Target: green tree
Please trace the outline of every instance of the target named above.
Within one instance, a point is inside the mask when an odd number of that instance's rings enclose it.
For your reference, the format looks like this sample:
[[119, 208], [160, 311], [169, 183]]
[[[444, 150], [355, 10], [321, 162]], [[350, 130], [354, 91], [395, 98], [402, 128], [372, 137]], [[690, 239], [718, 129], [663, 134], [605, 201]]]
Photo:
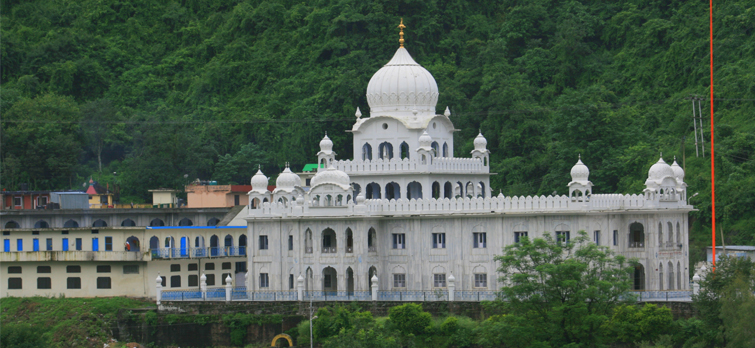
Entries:
[[606, 325], [611, 337], [614, 341], [626, 344], [638, 343], [644, 341], [655, 341], [661, 335], [669, 332], [673, 321], [673, 316], [670, 309], [666, 307], [659, 307], [653, 304], [646, 304], [641, 308], [633, 304], [629, 304], [616, 307], [610, 320]]
[[422, 306], [414, 303], [408, 303], [403, 305], [392, 307], [389, 310], [389, 318], [399, 331], [405, 334], [410, 334], [419, 335], [427, 332], [431, 322], [431, 317], [430, 313], [423, 311]]
[[263, 165], [268, 163], [267, 153], [260, 148], [257, 144], [249, 143], [242, 146], [236, 153], [219, 156], [213, 173], [212, 178], [222, 184], [241, 184], [249, 181], [256, 171], [259, 165]]
[[82, 117], [81, 128], [84, 134], [88, 144], [97, 157], [98, 171], [102, 173], [102, 153], [104, 148], [108, 146], [118, 145], [128, 141], [129, 137], [126, 131], [122, 114], [118, 111], [110, 100], [104, 99], [99, 99], [88, 103], [82, 107]]
[[585, 345], [599, 345], [606, 341], [604, 325], [609, 319], [615, 307], [630, 300], [632, 296], [627, 294], [631, 286], [632, 269], [623, 256], [614, 254], [609, 248], [598, 246], [591, 242], [584, 231], [580, 231], [577, 237], [568, 241], [555, 240], [547, 233], [541, 238], [531, 239], [525, 238], [519, 242], [505, 247], [502, 255], [495, 258], [501, 264], [499, 268], [501, 286], [500, 295], [502, 300], [507, 302], [504, 306], [510, 314], [526, 318], [539, 329], [535, 341], [547, 341], [554, 346]]

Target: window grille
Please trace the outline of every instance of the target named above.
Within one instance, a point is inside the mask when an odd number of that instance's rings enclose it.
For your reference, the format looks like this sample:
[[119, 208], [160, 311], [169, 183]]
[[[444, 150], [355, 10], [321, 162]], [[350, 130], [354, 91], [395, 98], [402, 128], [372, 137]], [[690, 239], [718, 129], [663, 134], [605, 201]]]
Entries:
[[260, 288], [268, 288], [269, 286], [269, 277], [268, 273], [261, 273], [259, 277], [260, 279]]
[[445, 233], [434, 233], [432, 234], [433, 242], [433, 248], [445, 248]]
[[446, 274], [434, 274], [434, 287], [437, 288], [442, 288], [446, 287]]
[[111, 278], [109, 277], [98, 277], [96, 281], [97, 283], [97, 289], [111, 289]]
[[392, 234], [393, 240], [393, 249], [405, 249], [405, 234], [401, 233], [399, 234]]
[[37, 278], [37, 289], [51, 289], [51, 278], [49, 277], [41, 277]]
[[525, 232], [515, 232], [514, 235], [515, 239], [515, 243], [519, 243], [523, 237], [528, 237], [528, 232], [524, 231]]
[[12, 290], [18, 289], [22, 289], [22, 278], [8, 278], [8, 289], [14, 289]]
[[268, 236], [266, 235], [260, 235], [259, 238], [259, 249], [262, 250], [268, 250]]
[[486, 248], [486, 232], [479, 232], [473, 234], [474, 240], [473, 247], [476, 248]]
[[487, 274], [475, 274], [474, 277], [475, 284], [474, 287], [477, 288], [487, 288]]
[[406, 286], [406, 275], [404, 274], [395, 274], [393, 275], [394, 281], [394, 285], [392, 285], [396, 288], [405, 288]]
[[81, 278], [79, 277], [68, 277], [67, 280], [67, 289], [81, 289]]

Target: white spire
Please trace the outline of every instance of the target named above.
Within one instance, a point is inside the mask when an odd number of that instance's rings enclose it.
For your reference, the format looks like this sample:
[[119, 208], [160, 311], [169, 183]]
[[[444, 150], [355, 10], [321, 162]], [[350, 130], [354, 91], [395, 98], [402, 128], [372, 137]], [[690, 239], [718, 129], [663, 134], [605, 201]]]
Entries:
[[362, 114], [359, 107], [357, 107], [355, 115], [357, 119], [361, 118]]
[[444, 112], [444, 114], [446, 117], [450, 117], [451, 113], [449, 107], [447, 106]]

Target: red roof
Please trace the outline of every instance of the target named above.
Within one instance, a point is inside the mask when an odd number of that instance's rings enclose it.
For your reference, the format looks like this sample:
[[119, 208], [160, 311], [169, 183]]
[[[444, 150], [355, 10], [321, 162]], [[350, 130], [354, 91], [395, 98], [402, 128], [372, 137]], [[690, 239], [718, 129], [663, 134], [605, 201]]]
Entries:
[[[252, 186], [250, 185], [231, 185], [231, 192], [240, 192], [247, 193], [252, 190]], [[267, 189], [271, 192], [277, 187], [273, 185], [268, 185]]]
[[96, 195], [98, 194], [95, 189], [93, 185], [90, 185], [87, 190], [86, 193], [90, 195]]

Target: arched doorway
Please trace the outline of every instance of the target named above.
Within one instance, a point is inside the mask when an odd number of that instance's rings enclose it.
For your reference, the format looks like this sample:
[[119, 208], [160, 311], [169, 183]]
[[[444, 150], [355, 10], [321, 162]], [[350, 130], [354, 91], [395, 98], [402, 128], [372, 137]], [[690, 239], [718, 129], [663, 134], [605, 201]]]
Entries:
[[203, 236], [198, 236], [196, 237], [195, 238], [195, 255], [198, 257], [203, 257], [207, 256], [205, 245], [205, 241]]
[[437, 199], [441, 198], [440, 197], [440, 185], [437, 181], [432, 183], [432, 198]]
[[629, 239], [629, 248], [644, 248], [644, 226], [640, 223], [636, 222], [631, 224], [630, 224], [629, 228], [630, 232]]
[[659, 290], [664, 290], [664, 286], [663, 267], [663, 263], [659, 264]]
[[351, 267], [349, 267], [346, 272], [347, 280], [347, 289], [348, 296], [353, 296], [354, 292], [354, 276], [353, 271]]
[[382, 159], [392, 159], [393, 157], [393, 149], [392, 144], [387, 142], [384, 142], [379, 145], [379, 158]]
[[645, 273], [644, 266], [640, 264], [636, 266], [635, 267], [634, 272], [634, 276], [633, 289], [636, 290], [644, 290], [645, 288]]
[[180, 242], [180, 256], [184, 257], [188, 256], [188, 250], [190, 246], [190, 243], [188, 237], [181, 237]]
[[372, 160], [372, 148], [370, 144], [369, 143], [365, 143], [362, 148], [362, 160], [364, 161], [368, 160]]
[[239, 235], [239, 245], [238, 243], [239, 249], [239, 255], [246, 256], [247, 238], [248, 237], [244, 234], [243, 233], [240, 237]]
[[150, 239], [150, 248], [151, 250], [155, 250], [159, 249], [159, 241], [158, 237], [154, 236], [153, 235]]
[[322, 244], [321, 242], [322, 253], [337, 253], [337, 246], [336, 235], [333, 229], [328, 228], [322, 231], [322, 237]]
[[[674, 290], [675, 288], [674, 279], [675, 281], [674, 273], [674, 269], [673, 265], [670, 260], [668, 263], [668, 289], [670, 290]], [[671, 235], [671, 233], [668, 234]]]
[[140, 243], [138, 238], [134, 236], [131, 236], [127, 238], [126, 243], [127, 243], [126, 250], [129, 251], [140, 251]]
[[313, 279], [313, 270], [309, 267], [308, 267], [305, 273], [306, 273], [305, 282], [305, 288], [309, 296], [312, 296], [311, 292], [313, 291], [314, 280]]
[[353, 233], [351, 229], [349, 228], [347, 228], [346, 233], [346, 252], [349, 253], [353, 253]]
[[322, 276], [323, 276], [322, 283], [322, 288], [323, 292], [337, 292], [338, 290], [337, 278], [337, 274], [336, 270], [332, 267], [327, 267], [323, 269]]
[[233, 238], [230, 234], [225, 236], [224, 241], [224, 255], [233, 255]]
[[484, 198], [486, 197], [486, 192], [485, 183], [481, 181], [478, 183], [478, 187], [480, 192], [478, 195], [479, 197]]
[[376, 252], [377, 241], [376, 238], [376, 232], [374, 228], [370, 228], [368, 232], [368, 252]]
[[210, 241], [210, 255], [213, 256], [218, 256], [219, 252], [219, 248], [218, 247], [219, 243], [219, 239], [216, 235], [212, 235]]
[[449, 199], [453, 198], [453, 186], [450, 182], [446, 182], [444, 185], [444, 198], [448, 198]]
[[470, 181], [465, 185], [465, 189], [466, 197], [471, 198], [475, 197], [474, 196], [475, 188], [474, 189], [474, 184]]
[[410, 156], [409, 151], [409, 146], [406, 142], [402, 142], [402, 143], [400, 146], [400, 158], [403, 159], [409, 159]]
[[376, 183], [372, 183], [368, 184], [366, 188], [366, 199], [379, 199], [381, 198], [381, 194], [380, 185]]
[[407, 185], [407, 199], [419, 199], [423, 198], [422, 191], [422, 186], [419, 182], [413, 181]]
[[385, 198], [389, 200], [394, 199], [399, 199], [400, 197], [400, 185], [394, 182], [391, 182], [385, 185]]

